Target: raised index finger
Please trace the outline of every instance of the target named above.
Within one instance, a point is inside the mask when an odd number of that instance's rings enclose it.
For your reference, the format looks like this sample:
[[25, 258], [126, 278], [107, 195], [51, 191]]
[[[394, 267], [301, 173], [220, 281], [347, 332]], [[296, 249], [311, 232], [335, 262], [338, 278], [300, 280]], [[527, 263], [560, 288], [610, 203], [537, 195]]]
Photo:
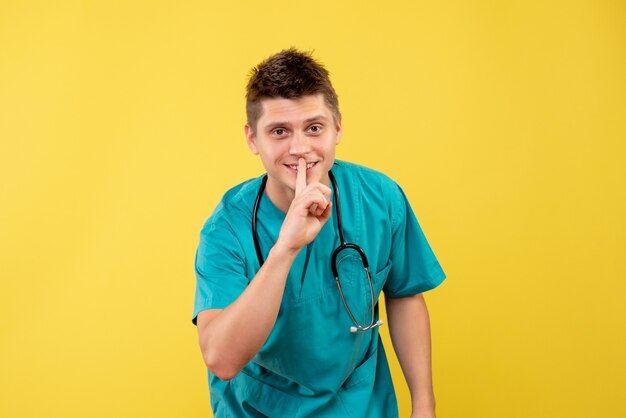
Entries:
[[299, 158], [298, 163], [298, 169], [297, 174], [295, 194], [297, 195], [301, 193], [306, 187], [306, 162], [303, 158]]

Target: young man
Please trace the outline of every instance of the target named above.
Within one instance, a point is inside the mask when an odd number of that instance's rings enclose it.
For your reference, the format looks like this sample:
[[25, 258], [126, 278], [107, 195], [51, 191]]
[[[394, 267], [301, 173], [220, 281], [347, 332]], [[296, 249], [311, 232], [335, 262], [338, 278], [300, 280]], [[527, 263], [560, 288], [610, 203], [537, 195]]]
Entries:
[[254, 69], [247, 87], [247, 108], [246, 141], [254, 154], [259, 155], [268, 174], [245, 182], [228, 191], [203, 228], [195, 262], [197, 281], [193, 322], [197, 324], [200, 346], [207, 368], [214, 417], [398, 417], [397, 403], [385, 353], [378, 332], [378, 296], [384, 291], [392, 341], [411, 393], [414, 418], [435, 417], [431, 373], [429, 314], [421, 293], [439, 285], [445, 277], [400, 187], [382, 173], [334, 159], [342, 132], [338, 101], [326, 70], [307, 53], [290, 48], [270, 57]]

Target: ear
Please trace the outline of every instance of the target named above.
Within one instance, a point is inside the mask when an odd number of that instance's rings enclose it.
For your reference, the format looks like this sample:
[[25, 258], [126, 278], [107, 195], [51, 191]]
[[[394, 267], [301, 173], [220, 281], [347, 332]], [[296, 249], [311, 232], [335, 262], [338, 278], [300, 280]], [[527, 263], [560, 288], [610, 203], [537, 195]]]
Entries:
[[254, 155], [258, 155], [259, 153], [256, 144], [256, 137], [254, 131], [250, 126], [249, 124], [246, 124], [244, 129], [245, 131], [246, 141], [248, 146]]
[[337, 132], [336, 139], [336, 144], [337, 146], [340, 142], [342, 134], [342, 116], [340, 112], [337, 117], [336, 124], [336, 134]]

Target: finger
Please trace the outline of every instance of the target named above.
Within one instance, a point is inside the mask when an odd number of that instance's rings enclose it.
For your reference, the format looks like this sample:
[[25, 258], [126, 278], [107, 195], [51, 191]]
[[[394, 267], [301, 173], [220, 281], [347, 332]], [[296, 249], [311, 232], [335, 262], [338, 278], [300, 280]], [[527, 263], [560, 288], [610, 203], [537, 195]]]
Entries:
[[312, 182], [306, 186], [311, 190], [315, 190], [323, 195], [326, 200], [330, 201], [332, 193], [330, 188], [327, 186], [321, 183], [315, 182]]
[[310, 198], [311, 204], [308, 208], [313, 212], [318, 209], [320, 213], [325, 209], [329, 202], [324, 195], [320, 193], [315, 193], [317, 194], [312, 194]]
[[318, 189], [324, 196], [326, 198], [329, 200], [332, 193], [330, 187], [327, 186], [322, 183], [317, 183], [317, 187]]
[[306, 188], [306, 163], [303, 158], [299, 158], [298, 162], [298, 166], [296, 184], [295, 194], [298, 195]]
[[323, 195], [322, 195], [318, 198], [318, 202], [317, 204], [316, 202], [314, 215], [318, 217], [320, 217], [324, 212], [330, 203], [330, 201]]
[[327, 210], [326, 209], [331, 202], [331, 194], [330, 190], [331, 189], [325, 188], [329, 190], [322, 190], [322, 194], [324, 198], [324, 205], [322, 208], [323, 210]]
[[332, 213], [332, 202], [329, 202], [326, 208], [318, 218], [321, 220], [322, 224], [323, 225], [330, 217]]
[[327, 200], [331, 200], [331, 197], [332, 193], [330, 187], [327, 186], [321, 183], [318, 183], [316, 184], [317, 188]]
[[325, 198], [329, 201], [331, 200], [331, 197], [332, 193], [330, 188], [324, 185], [323, 186], [322, 192]]
[[312, 196], [309, 201], [308, 208], [309, 213], [314, 216], [319, 216], [323, 212], [329, 202], [321, 195], [316, 196]]

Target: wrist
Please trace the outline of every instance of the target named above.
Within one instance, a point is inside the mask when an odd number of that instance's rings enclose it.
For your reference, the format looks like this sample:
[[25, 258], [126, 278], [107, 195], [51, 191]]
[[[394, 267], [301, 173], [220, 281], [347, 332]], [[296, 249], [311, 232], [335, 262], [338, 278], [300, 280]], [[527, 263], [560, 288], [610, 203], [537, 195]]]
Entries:
[[418, 401], [412, 403], [412, 410], [413, 414], [420, 413], [434, 413], [435, 409], [435, 405], [434, 401], [430, 402], [422, 402]]
[[287, 245], [279, 237], [278, 239], [270, 251], [270, 254], [274, 255], [282, 259], [286, 258], [295, 259], [301, 249], [302, 248], [294, 248]]

